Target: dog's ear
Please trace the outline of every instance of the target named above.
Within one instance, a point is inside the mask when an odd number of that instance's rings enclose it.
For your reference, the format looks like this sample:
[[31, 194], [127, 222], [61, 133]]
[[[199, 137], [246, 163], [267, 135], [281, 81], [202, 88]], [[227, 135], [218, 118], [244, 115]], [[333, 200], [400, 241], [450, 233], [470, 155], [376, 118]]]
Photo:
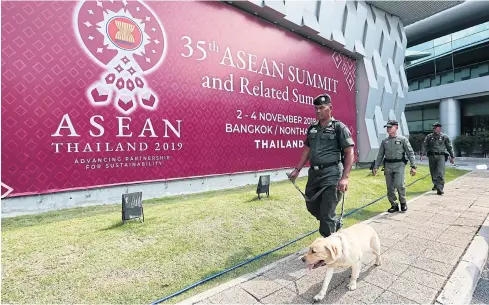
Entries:
[[335, 245], [327, 244], [325, 246], [326, 250], [330, 252], [331, 256], [332, 259], [335, 260], [337, 259], [338, 253], [338, 249]]

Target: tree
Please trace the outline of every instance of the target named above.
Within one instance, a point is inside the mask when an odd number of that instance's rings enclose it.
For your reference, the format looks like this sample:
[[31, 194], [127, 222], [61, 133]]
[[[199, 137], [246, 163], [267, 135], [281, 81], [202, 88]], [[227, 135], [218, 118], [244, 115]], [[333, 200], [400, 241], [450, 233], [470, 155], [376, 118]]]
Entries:
[[418, 133], [416, 134], [410, 134], [409, 137], [409, 141], [415, 153], [416, 154], [420, 154], [422, 146], [422, 144], [426, 135], [424, 134]]
[[476, 139], [474, 136], [470, 135], [460, 135], [455, 138], [454, 143], [454, 144], [458, 151], [467, 153], [465, 154], [467, 155], [471, 155], [474, 149], [474, 147], [476, 143]]
[[489, 156], [489, 131], [481, 131], [483, 132], [478, 132], [476, 135], [476, 144], [481, 150], [484, 157], [485, 157]]

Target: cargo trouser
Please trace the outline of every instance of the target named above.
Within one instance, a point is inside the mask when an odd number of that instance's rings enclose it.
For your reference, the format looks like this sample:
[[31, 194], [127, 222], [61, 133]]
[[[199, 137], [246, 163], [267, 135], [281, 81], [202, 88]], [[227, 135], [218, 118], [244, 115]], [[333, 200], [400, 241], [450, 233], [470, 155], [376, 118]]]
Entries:
[[445, 155], [428, 155], [429, 165], [431, 177], [432, 177], [432, 181], [434, 185], [438, 190], [443, 191], [445, 182], [444, 180], [445, 172], [445, 164], [446, 160], [445, 159]]
[[399, 201], [402, 205], [406, 203], [406, 191], [404, 181], [405, 183], [405, 164], [400, 162], [401, 163], [386, 164], [384, 171], [385, 179], [387, 187], [387, 196], [389, 201], [393, 207], [398, 206], [396, 194], [396, 189], [399, 197]]
[[325, 169], [326, 173], [319, 171], [309, 170], [308, 182], [305, 191], [305, 195], [309, 198], [313, 198], [322, 188], [326, 187], [316, 199], [311, 201], [306, 201], [306, 206], [308, 210], [319, 222], [319, 232], [323, 237], [327, 237], [336, 231], [335, 219], [336, 213], [335, 213], [338, 202], [342, 199], [342, 193], [337, 189], [337, 185], [342, 172], [342, 168], [335, 167], [331, 169]]

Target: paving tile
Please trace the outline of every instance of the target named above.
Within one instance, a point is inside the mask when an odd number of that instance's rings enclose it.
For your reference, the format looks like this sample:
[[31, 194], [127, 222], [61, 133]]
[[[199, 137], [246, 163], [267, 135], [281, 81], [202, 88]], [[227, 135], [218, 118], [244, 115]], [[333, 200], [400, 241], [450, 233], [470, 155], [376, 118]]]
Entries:
[[382, 218], [393, 220], [402, 220], [406, 219], [409, 215], [408, 213], [393, 213], [385, 216]]
[[399, 275], [407, 269], [409, 265], [398, 262], [395, 260], [390, 259], [386, 258], [382, 258], [382, 263], [378, 268], [395, 275]]
[[385, 259], [394, 261], [408, 265], [409, 265], [419, 256], [414, 254], [402, 251], [395, 248], [392, 248], [382, 255], [382, 259]]
[[489, 200], [485, 199], [489, 197], [486, 197], [482, 200], [478, 200], [474, 202], [473, 206], [484, 207], [489, 208]]
[[439, 214], [435, 214], [431, 219], [430, 217], [429, 222], [433, 222], [442, 224], [446, 224], [450, 225], [454, 223], [457, 220], [458, 216], [450, 216]]
[[452, 225], [471, 226], [475, 227], [479, 227], [483, 222], [483, 220], [479, 220], [471, 219], [467, 218], [459, 217], [456, 221], [452, 223]]
[[376, 255], [372, 253], [369, 252], [364, 254], [362, 259], [362, 263], [367, 265], [374, 261], [375, 259], [376, 261]]
[[487, 213], [476, 212], [464, 211], [466, 212], [462, 213], [460, 217], [477, 220], [485, 220]]
[[423, 211], [418, 211], [408, 216], [407, 219], [412, 220], [410, 221], [421, 222], [427, 221], [430, 219], [436, 214], [434, 213]]
[[350, 292], [345, 286], [343, 287], [339, 287], [333, 290], [328, 292], [323, 300], [317, 303], [319, 304], [366, 304], [350, 296]]
[[410, 228], [406, 228], [405, 226], [400, 225], [400, 222], [399, 222], [395, 224], [390, 232], [390, 233], [397, 234], [404, 234], [408, 235], [410, 234], [412, 230]]
[[410, 235], [396, 245], [403, 244], [409, 245], [414, 247], [423, 248], [429, 247], [432, 243], [432, 241], [421, 237], [418, 237]]
[[432, 246], [425, 251], [421, 256], [422, 257], [440, 262], [445, 263], [452, 265], [456, 265], [460, 258], [464, 254], [465, 248], [453, 246], [451, 245], [439, 242], [434, 242]]
[[450, 245], [461, 247], [465, 248], [471, 241], [473, 239], [474, 235], [465, 233], [450, 231], [445, 231], [437, 240], [437, 242], [444, 243]]
[[275, 281], [263, 276], [260, 276], [239, 285], [245, 290], [256, 298], [261, 299], [284, 287]]
[[489, 196], [486, 196], [482, 199], [480, 199], [473, 203], [472, 207], [475, 206], [483, 208], [489, 208], [489, 200], [486, 199], [489, 198]]
[[387, 238], [399, 241], [402, 240], [408, 236], [408, 234], [400, 233], [395, 233], [383, 231], [379, 233], [378, 234], [378, 235], [381, 241], [385, 238]]
[[428, 222], [424, 224], [424, 227], [429, 228], [434, 228], [438, 229], [445, 230], [450, 226], [449, 224], [445, 224], [433, 222]]
[[437, 209], [439, 208], [435, 208], [428, 205], [428, 203], [425, 204], [421, 206], [419, 206], [409, 207], [413, 210], [418, 211], [422, 211], [432, 213], [436, 213], [441, 210]]
[[381, 253], [383, 249], [387, 249], [390, 248], [395, 245], [398, 241], [398, 240], [393, 239], [384, 237], [384, 238], [380, 240], [381, 248]]
[[389, 227], [389, 225], [385, 223], [381, 222], [372, 222], [368, 224], [375, 229], [374, 230], [378, 233], [377, 234], [388, 229]]
[[259, 302], [251, 295], [245, 291], [245, 290], [238, 286], [235, 286], [219, 293], [208, 298], [211, 303], [216, 304], [255, 304]]
[[[418, 268], [447, 277], [452, 271], [453, 270], [455, 266], [453, 265], [447, 264], [423, 257], [418, 257], [411, 265]], [[404, 272], [407, 268], [403, 270]]]
[[440, 290], [443, 288], [445, 281], [449, 278], [433, 273], [411, 266], [399, 276], [409, 281], [415, 282], [433, 289]]
[[477, 233], [478, 229], [478, 227], [468, 226], [452, 225], [454, 226], [450, 226], [446, 231], [458, 232], [465, 233], [470, 235], [474, 235]]
[[426, 239], [434, 241], [444, 232], [444, 230], [433, 228], [424, 228], [424, 230], [419, 231], [415, 230], [409, 235], [415, 237], [420, 237]]
[[304, 262], [299, 259], [293, 259], [277, 265], [274, 269], [264, 273], [263, 276], [264, 276], [275, 281], [281, 285], [285, 286], [293, 282], [298, 279], [307, 274], [308, 271]]
[[398, 277], [398, 276], [387, 272], [379, 268], [375, 268], [369, 272], [364, 275], [361, 275], [361, 280], [382, 288], [387, 289]]
[[370, 304], [382, 294], [384, 290], [382, 288], [364, 281], [357, 281], [357, 289], [352, 291], [347, 291], [346, 295], [360, 301], [360, 302]]
[[264, 298], [260, 300], [260, 303], [267, 304], [309, 304], [313, 301], [312, 300], [308, 301], [286, 288], [283, 288], [279, 290]]
[[[489, 215], [489, 207], [485, 207], [479, 206], [478, 207], [477, 202], [475, 203], [466, 211], [469, 212], [480, 212], [481, 214], [485, 214], [487, 216], [488, 213]], [[489, 196], [485, 198], [488, 198], [489, 200]]]
[[[290, 284], [285, 287], [307, 300], [312, 299], [320, 290], [324, 281], [326, 268], [322, 267], [315, 270], [322, 270], [322, 272], [317, 272], [313, 274], [309, 274]], [[347, 269], [343, 270], [339, 270], [342, 272], [335, 272], [330, 282], [328, 287], [328, 291], [332, 290], [337, 287], [343, 284], [345, 280], [349, 277], [351, 273], [351, 269]]]
[[464, 211], [465, 210], [453, 209], [449, 209], [451, 208], [444, 210], [439, 210], [436, 214], [449, 216], [456, 217], [460, 217], [460, 216]]
[[384, 291], [374, 302], [374, 304], [411, 304], [415, 302], [390, 291]]
[[[309, 280], [314, 281], [320, 282], [322, 283], [326, 275], [327, 268], [326, 267], [323, 267], [312, 270], [310, 273], [306, 274], [306, 276]], [[332, 278], [332, 282], [334, 279], [338, 279], [336, 282], [340, 283], [341, 281], [350, 276], [351, 272], [351, 268], [345, 268], [347, 267], [343, 268], [336, 268], [334, 269], [334, 273]], [[331, 282], [330, 285], [331, 287]]]
[[388, 290], [408, 299], [420, 304], [424, 304], [433, 303], [438, 292], [438, 291], [432, 288], [427, 287], [400, 277], [388, 288]]

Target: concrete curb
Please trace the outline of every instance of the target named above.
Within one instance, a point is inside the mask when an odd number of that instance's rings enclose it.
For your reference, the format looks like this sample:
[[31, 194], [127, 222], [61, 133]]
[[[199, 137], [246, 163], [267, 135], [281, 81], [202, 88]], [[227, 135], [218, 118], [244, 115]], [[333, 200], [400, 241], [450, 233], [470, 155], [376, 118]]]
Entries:
[[474, 238], [469, 246], [436, 300], [436, 304], [470, 304], [473, 293], [476, 287], [482, 271], [483, 270], [489, 255], [489, 216], [488, 216], [477, 234]]
[[[278, 265], [289, 260], [298, 259], [308, 251], [307, 247], [295, 253], [290, 255], [289, 255], [277, 261], [265, 266], [254, 272], [249, 273], [203, 292], [193, 296], [178, 303], [175, 304], [179, 305], [189, 305], [197, 303], [225, 290], [250, 280], [261, 275], [274, 268]], [[390, 213], [387, 212], [383, 212], [373, 217], [360, 222], [363, 223], [370, 223]], [[408, 204], [422, 197], [427, 194], [433, 192], [430, 190], [411, 199], [407, 202]], [[449, 182], [452, 183], [472, 173], [471, 171]], [[489, 228], [488, 226], [487, 231], [489, 237]]]

